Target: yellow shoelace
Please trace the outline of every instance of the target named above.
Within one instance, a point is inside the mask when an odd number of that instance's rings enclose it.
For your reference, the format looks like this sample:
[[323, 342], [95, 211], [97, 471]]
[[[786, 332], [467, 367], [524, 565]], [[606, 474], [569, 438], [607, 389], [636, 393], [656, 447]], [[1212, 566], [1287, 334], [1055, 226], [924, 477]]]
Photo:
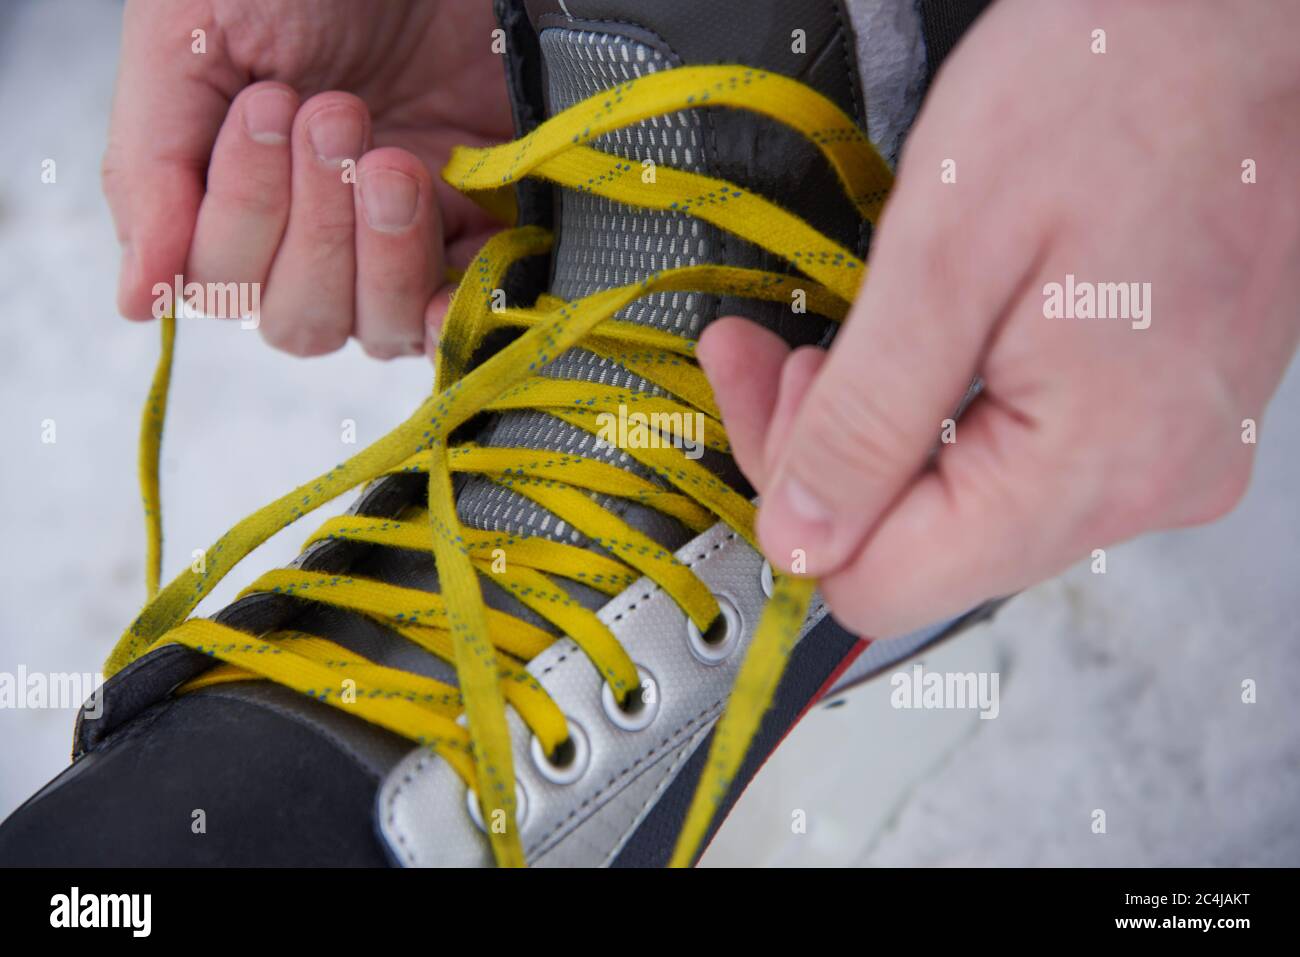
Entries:
[[[710, 590], [667, 549], [596, 504], [596, 494], [633, 500], [672, 516], [697, 534], [721, 520], [755, 548], [754, 505], [674, 445], [679, 423], [702, 413], [708, 448], [730, 451], [710, 389], [693, 356], [695, 340], [611, 318], [636, 298], [676, 290], [788, 302], [803, 289], [808, 312], [842, 320], [866, 270], [862, 261], [794, 215], [738, 185], [694, 173], [660, 167], [649, 183], [641, 165], [584, 145], [602, 134], [658, 115], [707, 106], [754, 110], [792, 127], [816, 144], [835, 169], [845, 192], [863, 218], [875, 222], [892, 180], [890, 170], [852, 120], [819, 92], [779, 75], [739, 66], [682, 67], [623, 83], [572, 106], [515, 142], [488, 149], [457, 149], [443, 173], [445, 180], [499, 214], [513, 211], [513, 184], [527, 175], [630, 205], [688, 213], [780, 255], [807, 277], [711, 265], [671, 269], [567, 303], [545, 293], [531, 306], [493, 310], [493, 299], [513, 262], [550, 252], [551, 235], [536, 226], [508, 229], [487, 242], [461, 279], [443, 330], [433, 392], [405, 422], [360, 453], [243, 519], [206, 550], [201, 570], [186, 569], [160, 591], [161, 539], [158, 463], [175, 336], [175, 318], [162, 319], [162, 354], [143, 416], [139, 467], [148, 533], [148, 602], [107, 659], [109, 675], [161, 644], [181, 643], [223, 662], [179, 690], [261, 677], [295, 689], [436, 751], [478, 796], [495, 859], [502, 865], [523, 865], [505, 704], [513, 707], [549, 755], [563, 746], [568, 732], [564, 713], [525, 668], [557, 635], [484, 604], [479, 574], [496, 582], [584, 651], [621, 703], [634, 705], [640, 692], [638, 672], [625, 649], [597, 615], [569, 595], [557, 579], [572, 580], [613, 596], [643, 576], [665, 590], [703, 632], [721, 612]], [[340, 540], [433, 552], [442, 592], [434, 593], [344, 574], [282, 568], [259, 577], [242, 594], [272, 591], [372, 618], [456, 667], [459, 687], [378, 664], [322, 637], [292, 630], [255, 635], [189, 614], [234, 565], [271, 535], [337, 496], [399, 471], [427, 475], [427, 507], [411, 507], [394, 519], [347, 515], [329, 520], [307, 541]], [[709, 758], [674, 852], [674, 866], [691, 864], [773, 696], [804, 621], [815, 582], [779, 575], [715, 731]], [[599, 460], [526, 448], [492, 448], [450, 439], [454, 430], [478, 413], [538, 409], [599, 436], [601, 413], [629, 410], [655, 414], [661, 447], [623, 449], [663, 482], [654, 483]], [[577, 529], [605, 553], [540, 538], [481, 531], [461, 525], [453, 498], [453, 475], [472, 472], [514, 490]], [[578, 345], [658, 385], [671, 397], [654, 397], [622, 388], [543, 377], [541, 368]], [[469, 359], [488, 332], [513, 327], [519, 336], [474, 368]]]

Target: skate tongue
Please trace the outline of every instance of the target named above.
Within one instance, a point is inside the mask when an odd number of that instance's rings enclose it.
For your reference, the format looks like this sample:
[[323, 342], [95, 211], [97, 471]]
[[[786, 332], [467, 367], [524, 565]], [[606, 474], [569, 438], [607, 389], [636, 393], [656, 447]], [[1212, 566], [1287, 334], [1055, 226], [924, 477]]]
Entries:
[[[784, 264], [754, 246], [681, 212], [632, 207], [590, 192], [556, 187], [551, 192], [554, 236], [549, 293], [569, 302], [612, 287], [635, 284], [656, 271], [707, 263], [785, 270]], [[796, 210], [825, 226], [825, 197], [838, 195], [838, 185], [817, 152], [779, 124], [758, 125], [751, 115], [731, 116], [695, 109], [652, 118], [594, 139], [594, 148], [625, 158], [643, 169], [643, 179], [662, 167], [729, 178], [755, 187], [761, 182], [780, 202], [794, 201]], [[544, 115], [549, 117], [607, 89], [681, 65], [648, 35], [585, 10], [581, 22], [557, 13], [543, 0], [544, 11], [531, 10], [539, 46]], [[829, 322], [808, 314], [794, 315], [788, 304], [730, 300], [695, 292], [666, 292], [642, 297], [620, 312], [615, 318], [697, 339], [707, 323], [723, 312], [740, 312], [776, 330], [794, 344], [816, 342], [828, 333]], [[477, 438], [483, 445], [545, 449], [596, 458], [657, 482], [653, 475], [619, 448], [543, 412], [522, 411], [503, 414], [491, 422]], [[474, 476], [462, 484], [457, 501], [460, 518], [467, 526], [587, 544], [580, 534], [530, 500], [486, 478]], [[596, 382], [647, 394], [662, 394], [660, 389], [611, 361], [576, 347], [558, 357], [541, 374], [571, 381]], [[686, 528], [658, 511], [602, 496], [597, 502], [664, 546], [675, 550], [692, 537]], [[701, 462], [734, 487], [746, 487], [731, 458], [707, 452]], [[733, 20], [738, 8], [710, 20], [710, 32]], [[525, 109], [517, 99], [516, 115], [536, 115], [537, 104]], [[831, 204], [833, 218], [844, 204]], [[845, 221], [856, 230], [851, 210]], [[772, 147], [770, 156], [759, 145]]]
[[[655, 271], [707, 262], [724, 262], [723, 238], [716, 228], [683, 214], [631, 207], [593, 194], [558, 188], [554, 191], [554, 244], [550, 293], [569, 301], [612, 287], [636, 283]], [[554, 28], [541, 31], [542, 67], [548, 117], [607, 88], [673, 66], [659, 50], [622, 36], [576, 29]], [[697, 172], [705, 172], [704, 119], [698, 110], [652, 119], [601, 137], [592, 146], [651, 168], [664, 165]], [[481, 444], [553, 450], [595, 458], [651, 479], [650, 473], [617, 447], [545, 413], [524, 411], [501, 414], [479, 437]], [[465, 481], [457, 500], [461, 521], [476, 528], [535, 535], [584, 544], [581, 536], [530, 500], [477, 475]], [[695, 338], [717, 311], [717, 297], [679, 291], [643, 297], [618, 314], [616, 318]], [[541, 374], [571, 381], [597, 382], [648, 394], [662, 394], [662, 390], [604, 358], [575, 347], [559, 357]], [[652, 510], [602, 496], [599, 503], [668, 548], [678, 548], [691, 537], [678, 522]], [[734, 467], [720, 456], [710, 456], [704, 462], [729, 480], [735, 480]]]

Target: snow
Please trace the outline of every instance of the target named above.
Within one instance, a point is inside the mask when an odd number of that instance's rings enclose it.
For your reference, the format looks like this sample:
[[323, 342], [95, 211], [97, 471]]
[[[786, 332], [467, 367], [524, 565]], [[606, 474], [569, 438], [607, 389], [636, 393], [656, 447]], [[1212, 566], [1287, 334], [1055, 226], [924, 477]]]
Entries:
[[[70, 1], [6, 4], [0, 13], [0, 286], [0, 673], [95, 671], [144, 600], [144, 529], [135, 466], [138, 419], [158, 353], [158, 326], [122, 321], [114, 309], [118, 247], [98, 180], [116, 59], [121, 7], [113, 2]], [[304, 361], [274, 352], [239, 324], [190, 319], [178, 331], [172, 398], [163, 450], [164, 581], [191, 563], [193, 550], [206, 547], [244, 515], [350, 456], [403, 420], [432, 386], [432, 369], [420, 358], [381, 363], [368, 359], [355, 344], [329, 357]], [[6, 814], [67, 764], [74, 710], [0, 710], [0, 815]], [[318, 522], [314, 516], [276, 536], [199, 606], [207, 614], [227, 603], [259, 572], [288, 562]], [[42, 162], [55, 159], [56, 183], [41, 183]], [[356, 422], [356, 444], [344, 444], [344, 421]], [[41, 442], [46, 419], [55, 423], [55, 443]]]
[[[1094, 575], [1085, 564], [1020, 596], [992, 623], [926, 656], [926, 668], [1001, 672], [1000, 714], [995, 720], [978, 721], [971, 712], [896, 711], [882, 681], [850, 694], [842, 707], [812, 713], [762, 773], [709, 853], [710, 863], [1138, 865], [1143, 864], [1300, 864], [1300, 598], [1297, 594], [1300, 536], [1300, 374], [1295, 365], [1261, 430], [1258, 465], [1247, 501], [1231, 517], [1210, 527], [1155, 535], [1109, 550], [1107, 575]], [[53, 0], [0, 6], [0, 510], [0, 672], [95, 670], [143, 600], [143, 528], [135, 479], [135, 432], [157, 349], [157, 328], [119, 320], [113, 309], [117, 247], [98, 184], [121, 7], [110, 2]], [[163, 480], [168, 572], [173, 574], [238, 518], [359, 449], [403, 419], [430, 387], [431, 371], [421, 360], [375, 363], [354, 347], [307, 362], [276, 354], [238, 325], [195, 320], [181, 327]], [[0, 815], [6, 814], [66, 765], [74, 714], [71, 710], [0, 709]], [[201, 610], [219, 608], [260, 570], [288, 561], [316, 522], [310, 519], [276, 538], [220, 586]], [[357, 446], [342, 443], [344, 419], [357, 422]], [[1242, 703], [1242, 681], [1257, 682], [1258, 703]], [[45, 159], [57, 161], [57, 182], [40, 181]], [[806, 813], [807, 834], [791, 834], [795, 810]], [[1106, 834], [1092, 833], [1097, 809], [1106, 813]], [[42, 443], [45, 420], [54, 420], [56, 442]]]

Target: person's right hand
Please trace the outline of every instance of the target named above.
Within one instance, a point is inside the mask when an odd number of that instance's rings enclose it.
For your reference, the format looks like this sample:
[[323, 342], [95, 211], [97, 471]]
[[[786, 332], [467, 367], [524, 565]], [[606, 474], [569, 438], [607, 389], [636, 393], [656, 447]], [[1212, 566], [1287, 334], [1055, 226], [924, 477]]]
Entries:
[[[739, 465], [762, 496], [755, 532], [775, 568], [815, 577], [833, 616], [852, 632], [882, 638], [901, 635], [1045, 580], [1100, 549], [1147, 532], [1205, 523], [1227, 514], [1242, 498], [1249, 483], [1259, 423], [1300, 342], [1300, 184], [1294, 175], [1300, 148], [1300, 62], [1292, 10], [1248, 0], [1108, 0], [1086, 3], [998, 0], [944, 63], [905, 147], [897, 181], [872, 241], [870, 273], [831, 348], [795, 348], [761, 325], [727, 316], [709, 325], [697, 345]], [[977, 374], [984, 386], [957, 424], [949, 418]], [[1120, 39], [1107, 54], [1093, 53], [1094, 29]], [[1069, 310], [1053, 308], [1053, 286], [1070, 299]], [[944, 179], [947, 164], [961, 164], [960, 180]]]
[[[436, 177], [454, 145], [493, 144], [511, 135], [511, 119], [500, 58], [492, 53], [492, 4], [417, 0], [360, 6], [347, 0], [188, 0], [128, 0], [125, 13], [120, 64], [102, 180], [123, 248], [118, 306], [129, 319], [151, 318], [155, 284], [175, 281], [262, 283], [260, 329], [268, 343], [299, 356], [335, 351], [352, 335], [376, 358], [426, 351], [427, 331], [445, 312], [444, 266], [464, 266], [497, 224]], [[356, 161], [354, 187], [343, 175], [347, 159]], [[205, 52], [195, 52], [196, 31], [201, 29]]]

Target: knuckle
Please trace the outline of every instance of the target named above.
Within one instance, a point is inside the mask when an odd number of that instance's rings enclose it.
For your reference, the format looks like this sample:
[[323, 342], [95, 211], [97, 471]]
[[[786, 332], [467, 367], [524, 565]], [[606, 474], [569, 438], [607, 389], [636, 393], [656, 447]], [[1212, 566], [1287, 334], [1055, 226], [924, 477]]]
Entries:
[[1176, 499], [1180, 490], [1179, 470], [1167, 461], [1158, 461], [1139, 471], [1132, 481], [1118, 513], [1130, 534], [1143, 531], [1159, 523], [1160, 518], [1168, 512], [1171, 501]]
[[1176, 404], [1167, 400], [1161, 407], [1152, 399], [1151, 408], [1157, 411], [1146, 417], [1155, 424], [1144, 434], [1143, 446], [1150, 451], [1134, 505], [1143, 511], [1143, 528], [1197, 525], [1214, 521], [1232, 512], [1247, 492], [1253, 467], [1254, 447], [1240, 441], [1235, 404], [1227, 390], [1210, 374], [1195, 377], [1200, 386], [1187, 390]]
[[1245, 454], [1226, 469], [1197, 496], [1193, 499], [1180, 524], [1199, 525], [1216, 521], [1228, 515], [1241, 503], [1249, 487], [1253, 466], [1253, 456]]
[[239, 176], [222, 184], [211, 191], [216, 199], [239, 213], [259, 218], [281, 218], [289, 206], [288, 193], [281, 182], [278, 173], [251, 168], [246, 170], [241, 170]]
[[859, 479], [869, 480], [885, 477], [904, 455], [907, 444], [898, 425], [869, 398], [857, 398], [850, 403], [837, 395], [812, 397], [800, 422], [805, 434], [798, 453], [790, 463], [802, 476], [822, 486], [835, 475], [849, 472]]
[[361, 345], [363, 350], [368, 357], [383, 361], [389, 361], [411, 353], [411, 347], [405, 343], [387, 340], [383, 341], [368, 341], [362, 340]]
[[106, 194], [111, 194], [119, 192], [123, 170], [111, 150], [104, 154], [100, 166], [100, 175], [101, 187]]
[[430, 270], [424, 265], [413, 265], [403, 257], [376, 261], [376, 257], [369, 257], [364, 264], [364, 269], [359, 269], [359, 285], [363, 286], [367, 301], [372, 302], [391, 321], [400, 321], [402, 325], [419, 324], [417, 320], [407, 320], [407, 316], [414, 312], [418, 315], [431, 297], [433, 290], [428, 278]]
[[859, 573], [858, 568], [821, 579], [819, 588], [833, 618], [849, 632], [862, 637], [881, 639], [897, 636], [907, 629], [907, 625], [899, 616], [895, 596], [874, 584], [870, 576]]
[[278, 350], [302, 358], [325, 355], [337, 351], [347, 342], [347, 335], [333, 326], [317, 322], [296, 321], [291, 323], [268, 322], [264, 317], [259, 327], [262, 337], [267, 344]]
[[[350, 248], [354, 245], [355, 229], [355, 218], [350, 194], [345, 202], [324, 202], [307, 205], [302, 211], [303, 224], [311, 237], [313, 244], [323, 251], [332, 252], [342, 247]], [[298, 212], [295, 208], [293, 215], [298, 216]]]
[[879, 630], [879, 620], [873, 617], [869, 610], [871, 606], [861, 601], [854, 592], [853, 588], [845, 583], [837, 583], [833, 585], [824, 579], [820, 586], [830, 614], [841, 627], [857, 636], [876, 638]]
[[117, 150], [111, 147], [103, 155], [100, 165], [100, 185], [102, 191], [111, 204], [125, 195], [130, 169], [129, 165], [119, 159]]

